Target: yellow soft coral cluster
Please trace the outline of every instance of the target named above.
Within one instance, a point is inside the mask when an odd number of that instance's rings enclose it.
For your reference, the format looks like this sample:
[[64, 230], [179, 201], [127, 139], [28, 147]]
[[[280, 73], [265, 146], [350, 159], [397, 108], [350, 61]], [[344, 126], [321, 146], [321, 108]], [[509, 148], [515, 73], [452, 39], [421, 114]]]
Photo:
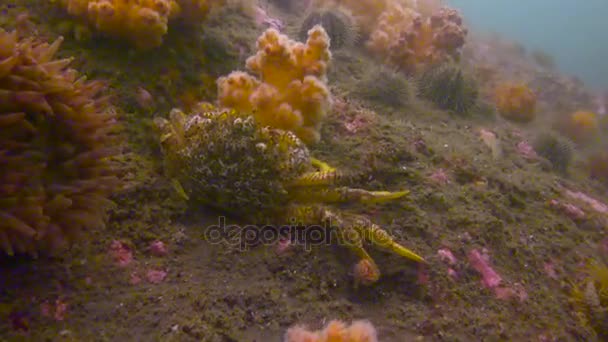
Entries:
[[195, 23], [204, 19], [212, 7], [224, 5], [225, 0], [61, 0], [70, 15], [81, 18], [91, 25], [98, 31], [106, 35], [117, 38], [125, 39], [140, 49], [150, 49], [161, 45], [164, 36], [168, 29], [168, 22], [173, 19], [186, 23]]
[[326, 6], [331, 5], [339, 6], [353, 14], [364, 35], [368, 36], [367, 47], [373, 52], [382, 57], [389, 63], [407, 72], [411, 73], [427, 67], [427, 66], [457, 58], [463, 45], [468, 32], [464, 26], [460, 14], [455, 10], [442, 7], [440, 0], [316, 0], [317, 4]]
[[429, 17], [425, 17], [415, 10], [393, 2], [379, 18], [377, 25], [371, 34], [367, 44], [369, 49], [383, 57], [390, 63], [409, 73], [415, 72], [432, 65], [456, 59], [465, 41], [467, 30], [463, 25], [462, 19], [457, 11], [449, 8], [442, 8]]
[[323, 28], [317, 25], [308, 32], [308, 38], [305, 44], [291, 40], [274, 29], [267, 29], [257, 41], [258, 50], [256, 55], [249, 57], [246, 63], [248, 69], [260, 78], [238, 70], [218, 79], [219, 105], [240, 111], [252, 112], [260, 125], [269, 126], [294, 132], [298, 137], [307, 143], [313, 143], [319, 140], [319, 126], [330, 104], [330, 93], [326, 85], [326, 73], [331, 57], [329, 49], [329, 37]]
[[594, 112], [581, 110], [569, 114], [560, 124], [559, 127], [561, 132], [577, 143], [583, 144], [594, 140], [598, 135], [600, 126], [598, 116]]
[[332, 319], [324, 329], [316, 332], [310, 331], [305, 328], [300, 326], [296, 326], [289, 329], [285, 336], [284, 342], [377, 342], [378, 340], [375, 328], [369, 321], [355, 321], [348, 327], [344, 322]]
[[523, 123], [531, 122], [535, 118], [536, 108], [536, 95], [529, 87], [524, 84], [518, 83], [506, 82], [499, 85], [495, 91], [495, 102], [498, 112], [505, 118], [512, 121]]

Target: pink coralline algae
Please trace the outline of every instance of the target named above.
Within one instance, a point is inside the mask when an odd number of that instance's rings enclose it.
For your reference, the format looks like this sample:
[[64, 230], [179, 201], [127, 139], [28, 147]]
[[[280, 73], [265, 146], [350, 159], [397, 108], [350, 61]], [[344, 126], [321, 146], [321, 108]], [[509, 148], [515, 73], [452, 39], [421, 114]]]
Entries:
[[155, 256], [160, 257], [168, 255], [168, 249], [165, 243], [159, 240], [156, 240], [150, 244], [149, 250], [150, 254], [154, 255]]
[[146, 273], [146, 277], [147, 281], [153, 284], [157, 284], [162, 282], [166, 277], [167, 276], [167, 272], [160, 270], [150, 270]]
[[512, 298], [516, 298], [521, 302], [525, 301], [528, 297], [527, 293], [524, 288], [521, 284], [516, 283], [511, 287], [496, 287], [494, 290], [495, 294], [498, 299], [507, 300]]
[[277, 242], [276, 246], [275, 251], [277, 255], [284, 255], [290, 251], [291, 251], [293, 246], [289, 238], [282, 238]]
[[537, 160], [538, 156], [536, 152], [532, 146], [526, 141], [522, 141], [517, 144], [517, 151], [524, 159], [531, 160]]
[[457, 260], [457, 259], [449, 249], [445, 248], [440, 248], [437, 253], [440, 259], [444, 262], [450, 265], [452, 265], [456, 264]]
[[276, 18], [271, 17], [265, 10], [259, 7], [256, 7], [255, 12], [255, 21], [258, 26], [264, 26], [268, 28], [272, 28], [278, 30], [276, 31], [281, 31], [285, 26], [281, 20]]
[[576, 192], [566, 189], [565, 194], [573, 199], [578, 200], [590, 206], [592, 209], [601, 214], [608, 214], [608, 206], [600, 201], [593, 198], [582, 192]]
[[558, 279], [558, 277], [557, 273], [555, 269], [555, 266], [553, 262], [545, 262], [543, 266], [545, 272], [550, 278], [554, 279]]
[[369, 122], [366, 118], [360, 116], [356, 116], [351, 120], [344, 123], [345, 130], [352, 134], [356, 133], [367, 126], [368, 126]]
[[[438, 250], [437, 254], [440, 260], [450, 266], [454, 266], [456, 265], [458, 260], [450, 250], [446, 248], [442, 248]], [[453, 279], [457, 279], [458, 277], [458, 273], [452, 267], [448, 267], [448, 271], [447, 272], [449, 276]]]
[[134, 272], [131, 273], [129, 277], [129, 284], [134, 285], [138, 285], [140, 284], [142, 280], [138, 273], [134, 271]]
[[526, 290], [521, 284], [516, 283], [511, 286], [506, 286], [502, 285], [503, 281], [501, 276], [494, 270], [490, 264], [489, 257], [486, 251], [482, 252], [476, 249], [473, 250], [468, 253], [468, 260], [474, 269], [482, 275], [482, 285], [487, 288], [492, 290], [497, 299], [505, 300], [515, 298], [522, 302], [526, 300], [528, 297]]
[[497, 287], [502, 281], [501, 276], [490, 266], [489, 257], [486, 253], [483, 254], [476, 249], [474, 249], [468, 254], [468, 258], [470, 263], [476, 271], [480, 273], [482, 277], [482, 282], [484, 286], [491, 289]]
[[447, 174], [445, 170], [441, 169], [437, 169], [439, 170], [435, 170], [429, 177], [429, 180], [433, 183], [439, 185], [446, 185], [450, 183], [450, 179], [448, 174]]
[[118, 266], [125, 267], [129, 265], [133, 260], [133, 254], [129, 246], [122, 242], [118, 240], [114, 240], [110, 246], [110, 254]]
[[58, 321], [63, 321], [66, 316], [68, 308], [68, 304], [59, 299], [57, 299], [54, 304], [46, 301], [40, 305], [41, 312], [42, 316], [54, 319]]
[[564, 214], [573, 220], [581, 220], [586, 217], [585, 212], [581, 209], [574, 205], [569, 203], [565, 203], [554, 199], [549, 201], [549, 205], [553, 208], [560, 212]]

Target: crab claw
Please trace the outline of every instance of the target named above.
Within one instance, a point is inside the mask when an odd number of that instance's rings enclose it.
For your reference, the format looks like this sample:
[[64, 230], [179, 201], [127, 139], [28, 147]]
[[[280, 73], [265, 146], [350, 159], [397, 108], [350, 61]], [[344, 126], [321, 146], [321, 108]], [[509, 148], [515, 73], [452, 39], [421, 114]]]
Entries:
[[404, 191], [393, 192], [383, 191], [370, 191], [365, 195], [361, 197], [361, 203], [383, 203], [403, 197], [410, 193], [405, 189]]

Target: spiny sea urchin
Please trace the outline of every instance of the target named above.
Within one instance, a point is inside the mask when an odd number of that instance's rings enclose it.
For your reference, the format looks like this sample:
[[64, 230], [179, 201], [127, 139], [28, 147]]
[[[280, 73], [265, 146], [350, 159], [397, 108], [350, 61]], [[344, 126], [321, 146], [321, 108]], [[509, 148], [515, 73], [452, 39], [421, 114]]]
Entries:
[[304, 10], [307, 5], [307, 1], [297, 0], [269, 0], [267, 1], [273, 4], [277, 7], [285, 11], [291, 12], [295, 12], [299, 10]]
[[468, 76], [464, 72], [458, 65], [451, 63], [446, 63], [434, 67], [423, 73], [419, 79], [418, 85], [420, 95], [424, 98], [434, 103], [442, 109], [451, 111], [460, 114], [467, 114], [473, 109], [477, 102], [478, 94], [478, 89], [475, 80]]
[[537, 137], [533, 145], [536, 152], [542, 157], [546, 159], [550, 162], [554, 169], [561, 173], [566, 173], [569, 166], [573, 158], [573, 145], [571, 141], [557, 134], [549, 132], [544, 132]]
[[400, 73], [389, 69], [385, 67], [374, 68], [365, 74], [361, 82], [357, 86], [356, 92], [358, 96], [376, 102], [385, 104], [394, 107], [398, 107], [406, 105], [415, 97], [416, 90], [414, 84], [407, 77]]
[[40, 252], [53, 252], [75, 239], [82, 230], [102, 226], [106, 207], [109, 203], [107, 196], [118, 183], [107, 157], [116, 153], [115, 114], [107, 105], [107, 98], [98, 96], [104, 88], [103, 83], [81, 79], [75, 70], [67, 68], [72, 59], [52, 60], [61, 43], [61, 38], [50, 44], [31, 39], [21, 39], [16, 32], [10, 33], [0, 29], [0, 166], [0, 247], [6, 254], [25, 253], [35, 256]]
[[321, 25], [330, 37], [331, 49], [336, 50], [345, 47], [351, 46], [356, 42], [358, 35], [358, 30], [354, 18], [346, 11], [339, 8], [331, 8], [323, 9], [313, 9], [308, 13], [299, 27], [298, 39], [305, 42], [308, 36], [308, 31], [316, 25]]

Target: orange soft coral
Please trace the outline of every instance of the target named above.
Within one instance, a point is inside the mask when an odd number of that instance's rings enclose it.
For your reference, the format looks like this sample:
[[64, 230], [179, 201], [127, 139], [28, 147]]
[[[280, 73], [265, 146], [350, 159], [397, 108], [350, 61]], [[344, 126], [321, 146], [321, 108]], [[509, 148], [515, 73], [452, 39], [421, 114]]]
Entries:
[[385, 58], [390, 63], [409, 73], [415, 72], [432, 65], [458, 58], [461, 48], [464, 44], [468, 31], [463, 25], [462, 20], [458, 12], [452, 9], [442, 8], [430, 17], [424, 17], [414, 10], [398, 3], [391, 3], [379, 18], [376, 26], [367, 44], [370, 49]]
[[164, 36], [167, 32], [169, 20], [175, 19], [185, 23], [197, 23], [204, 19], [212, 7], [223, 5], [226, 0], [140, 0], [136, 1], [130, 0], [61, 0], [70, 15], [81, 18], [90, 24], [98, 31], [111, 37], [125, 39], [140, 49], [150, 49], [161, 45]]
[[344, 322], [337, 320], [331, 320], [323, 330], [313, 332], [301, 326], [296, 326], [289, 329], [286, 334], [284, 340], [286, 342], [377, 342], [378, 340], [375, 328], [369, 321], [355, 321], [348, 327]]
[[258, 76], [259, 80], [253, 76], [241, 71], [236, 71], [217, 80], [220, 105], [242, 111], [253, 112], [256, 119], [260, 124], [291, 131], [304, 141], [308, 143], [316, 142], [319, 138], [318, 129], [330, 103], [330, 94], [325, 82], [327, 68], [331, 57], [329, 50], [329, 38], [321, 26], [315, 26], [309, 32], [306, 44], [295, 42], [273, 29], [266, 30], [258, 40], [258, 52], [247, 60], [247, 67]]
[[166, 33], [169, 18], [176, 15], [179, 10], [177, 4], [174, 0], [144, 0], [140, 1], [120, 0], [63, 0], [69, 14], [81, 18], [91, 24], [95, 29], [103, 34], [116, 38], [121, 38], [133, 43], [137, 48], [147, 49], [161, 45], [163, 37]]
[[513, 83], [503, 83], [496, 88], [495, 95], [495, 102], [497, 109], [502, 116], [509, 120], [517, 122], [526, 123], [531, 121], [535, 118], [536, 102], [536, 95], [530, 88], [523, 84]]
[[53, 59], [62, 40], [49, 44], [32, 39], [19, 39], [16, 33], [8, 33], [0, 29], [0, 166], [0, 250], [8, 254], [27, 253], [34, 256], [41, 252], [52, 253], [76, 239], [83, 230], [103, 226], [105, 210], [110, 203], [108, 197], [117, 185], [116, 171], [107, 159], [118, 152], [117, 140], [113, 130], [115, 126], [115, 115], [108, 105], [107, 97], [101, 96], [104, 89], [102, 82], [88, 81], [68, 66], [72, 59]]
[[589, 141], [596, 137], [599, 132], [599, 121], [597, 116], [594, 112], [580, 110], [573, 113], [566, 117], [566, 118], [561, 124], [560, 131], [577, 143], [584, 143]]

